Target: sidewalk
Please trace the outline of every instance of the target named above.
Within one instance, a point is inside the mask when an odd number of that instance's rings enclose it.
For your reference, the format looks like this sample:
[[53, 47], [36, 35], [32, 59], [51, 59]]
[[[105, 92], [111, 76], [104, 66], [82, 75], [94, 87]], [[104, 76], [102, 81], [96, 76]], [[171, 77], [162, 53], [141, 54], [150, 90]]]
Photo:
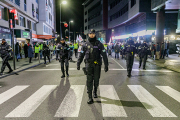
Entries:
[[165, 59], [154, 60], [150, 58], [148, 58], [147, 62], [151, 62], [149, 63], [154, 64], [160, 67], [162, 67], [166, 69], [168, 69], [176, 72], [180, 72], [180, 57], [178, 57], [178, 54], [172, 54], [170, 55], [168, 56], [170, 57], [165, 57]]
[[[4, 75], [0, 76], [0, 78], [2, 78], [10, 75], [15, 74], [22, 71], [30, 68], [35, 67], [41, 64], [44, 64], [44, 58], [40, 60], [40, 64], [38, 59], [35, 60], [35, 58], [32, 59], [32, 63], [29, 63], [29, 58], [22, 58], [24, 59], [19, 59], [19, 62], [16, 61], [16, 70], [14, 70], [11, 74], [7, 74], [7, 73], [9, 70], [7, 67], [7, 65], [4, 72]], [[11, 59], [9, 62], [11, 66], [12, 69], [14, 69], [13, 62]], [[56, 56], [53, 56], [51, 60], [51, 61], [55, 59]], [[2, 61], [0, 61], [0, 68], [2, 65]], [[46, 59], [47, 63], [49, 62], [48, 59]]]

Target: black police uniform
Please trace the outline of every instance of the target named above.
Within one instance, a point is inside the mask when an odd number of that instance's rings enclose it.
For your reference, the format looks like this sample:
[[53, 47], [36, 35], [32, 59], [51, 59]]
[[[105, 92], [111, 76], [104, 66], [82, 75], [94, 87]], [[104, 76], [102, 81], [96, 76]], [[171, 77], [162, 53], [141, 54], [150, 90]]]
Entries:
[[66, 69], [66, 75], [69, 76], [68, 72], [69, 66], [69, 50], [70, 50], [69, 46], [65, 43], [62, 44], [62, 43], [59, 45], [58, 46], [57, 51], [60, 51], [56, 53], [58, 53], [57, 56], [56, 54], [56, 61], [58, 59], [58, 55], [59, 54], [60, 57], [59, 58], [59, 62], [61, 62], [61, 69], [63, 76], [62, 74], [61, 78], [65, 77], [64, 63], [65, 63]]
[[[96, 36], [95, 38], [89, 38], [88, 41], [83, 44], [80, 55], [78, 60], [77, 65], [78, 70], [80, 69], [80, 65], [83, 60], [83, 59], [85, 55], [85, 60], [87, 75], [87, 92], [89, 96], [88, 104], [94, 103], [93, 102], [92, 96], [93, 84], [94, 84], [94, 98], [97, 98], [97, 89], [99, 85], [99, 81], [101, 72], [102, 59], [103, 56], [103, 60], [105, 65], [105, 72], [109, 71], [108, 70], [108, 61], [106, 51], [104, 48], [103, 44], [100, 41], [96, 40]], [[94, 79], [94, 83], [93, 82]], [[102, 54], [102, 57], [101, 56]]]
[[124, 49], [126, 56], [126, 62], [128, 75], [126, 76], [131, 77], [131, 73], [133, 65], [134, 59], [134, 55], [136, 51], [135, 45], [133, 40], [129, 40], [125, 46], [124, 45]]
[[143, 59], [143, 69], [145, 69], [146, 63], [148, 56], [148, 55], [150, 51], [148, 45], [145, 43], [143, 43], [140, 47], [139, 45], [139, 49], [138, 47], [140, 61], [139, 62], [139, 69], [141, 67], [142, 61]]
[[8, 73], [12, 72], [13, 71], [9, 63], [8, 62], [8, 61], [11, 57], [9, 53], [11, 52], [12, 55], [12, 50], [6, 41], [4, 44], [0, 44], [0, 51], [1, 57], [3, 61], [2, 62], [1, 73], [2, 75], [4, 71], [7, 64], [8, 69], [9, 67], [9, 72]]
[[48, 59], [50, 64], [50, 51], [49, 47], [45, 44], [43, 44], [43, 52], [44, 60], [44, 64], [46, 64], [46, 56]]

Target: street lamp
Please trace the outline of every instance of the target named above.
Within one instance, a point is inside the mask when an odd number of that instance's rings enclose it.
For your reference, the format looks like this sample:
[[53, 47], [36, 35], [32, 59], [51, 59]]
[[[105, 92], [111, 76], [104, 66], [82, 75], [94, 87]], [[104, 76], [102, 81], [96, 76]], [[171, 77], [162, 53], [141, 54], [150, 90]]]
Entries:
[[69, 42], [70, 40], [70, 23], [74, 21], [69, 21]]
[[61, 23], [61, 4], [67, 4], [67, 1], [63, 1], [60, 5], [60, 32], [61, 38], [62, 40], [62, 36]]

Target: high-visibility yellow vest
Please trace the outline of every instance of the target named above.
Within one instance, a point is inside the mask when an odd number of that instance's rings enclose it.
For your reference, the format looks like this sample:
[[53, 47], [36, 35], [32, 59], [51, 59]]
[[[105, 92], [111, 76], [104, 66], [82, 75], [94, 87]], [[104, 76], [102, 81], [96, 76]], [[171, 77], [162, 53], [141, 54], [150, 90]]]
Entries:
[[55, 50], [56, 46], [55, 44], [53, 47], [53, 50]]
[[41, 44], [40, 49], [41, 50], [43, 50], [43, 44]]
[[74, 49], [78, 49], [78, 43], [77, 43], [75, 44], [74, 45]]
[[107, 45], [104, 44], [104, 47], [106, 51], [107, 49]]
[[35, 46], [35, 53], [39, 53], [39, 51], [40, 47], [38, 46], [39, 47]]

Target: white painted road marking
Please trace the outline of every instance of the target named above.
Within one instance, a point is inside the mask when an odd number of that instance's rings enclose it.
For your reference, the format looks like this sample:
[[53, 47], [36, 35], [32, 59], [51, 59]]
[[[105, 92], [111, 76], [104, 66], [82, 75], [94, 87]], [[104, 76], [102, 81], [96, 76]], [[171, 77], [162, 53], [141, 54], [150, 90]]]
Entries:
[[[101, 102], [102, 106], [102, 109], [103, 117], [127, 117], [126, 113], [123, 107], [117, 94], [113, 86], [114, 85], [101, 85], [99, 86], [101, 99], [102, 103]], [[108, 102], [107, 104], [104, 102], [108, 101], [108, 100], [109, 99], [111, 103], [109, 104]], [[107, 101], [106, 99], [104, 98], [107, 98]]]
[[[146, 70], [136, 69], [132, 69], [132, 71], [137, 71], [150, 72], [172, 72], [174, 71], [166, 70]], [[59, 71], [62, 69], [30, 69], [25, 71], [32, 72], [45, 71]], [[108, 69], [111, 71], [128, 71], [125, 69], [112, 69], [114, 68], [110, 69], [112, 68]], [[69, 68], [69, 70], [77, 70], [77, 68]], [[104, 71], [104, 68], [100, 69], [103, 71]]]
[[63, 101], [60, 106], [55, 115], [55, 117], [78, 117], [80, 109], [81, 104], [84, 91], [85, 85], [72, 85], [69, 90]]
[[121, 67], [124, 69], [126, 69], [124, 67], [120, 65], [117, 61], [112, 58], [111, 59], [113, 60]]
[[23, 85], [25, 86], [16, 86], [0, 94], [0, 104], [1, 104], [8, 100], [14, 96], [22, 91], [28, 87], [30, 86], [26, 85]]
[[179, 92], [168, 86], [156, 86], [156, 87], [171, 97], [177, 101], [180, 102], [180, 92]]
[[159, 101], [144, 88], [140, 85], [128, 85], [128, 86], [130, 89], [140, 101], [148, 111], [153, 117], [178, 117], [174, 114]]
[[21, 104], [17, 107], [10, 113], [5, 117], [29, 117], [38, 107], [48, 96], [57, 86], [58, 85], [45, 85], [43, 86], [37, 91], [27, 99]]

